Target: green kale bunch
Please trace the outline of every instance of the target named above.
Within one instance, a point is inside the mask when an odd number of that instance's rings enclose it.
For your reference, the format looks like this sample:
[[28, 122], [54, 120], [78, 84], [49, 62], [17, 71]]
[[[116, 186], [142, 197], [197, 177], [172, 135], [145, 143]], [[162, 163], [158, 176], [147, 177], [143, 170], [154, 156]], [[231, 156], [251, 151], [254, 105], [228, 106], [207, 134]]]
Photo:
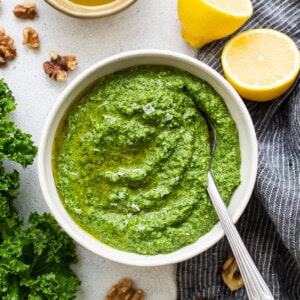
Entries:
[[27, 227], [23, 227], [23, 221], [13, 204], [19, 185], [19, 175], [17, 171], [7, 172], [3, 164], [3, 159], [14, 161], [25, 167], [33, 162], [37, 152], [30, 135], [23, 132], [15, 126], [14, 122], [8, 118], [9, 113], [16, 108], [15, 101], [12, 93], [4, 81], [0, 79], [0, 298], [4, 300], [20, 300], [24, 299], [33, 300], [55, 299], [66, 300], [75, 298], [77, 286], [81, 283], [69, 266], [77, 261], [75, 246], [71, 238], [63, 232], [50, 214], [39, 215], [35, 213], [31, 214]]

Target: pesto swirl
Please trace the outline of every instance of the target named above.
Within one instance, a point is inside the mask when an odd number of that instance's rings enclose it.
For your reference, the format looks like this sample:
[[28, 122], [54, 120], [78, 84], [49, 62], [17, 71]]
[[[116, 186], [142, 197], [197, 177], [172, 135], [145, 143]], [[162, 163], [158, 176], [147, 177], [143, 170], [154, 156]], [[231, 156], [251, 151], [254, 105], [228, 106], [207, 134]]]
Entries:
[[228, 204], [235, 189], [240, 182], [240, 153], [237, 129], [221, 97], [205, 82], [185, 72], [176, 69], [159, 66], [139, 66], [114, 73], [104, 78], [83, 95], [67, 117], [57, 134], [54, 152], [54, 171], [57, 188], [63, 203], [74, 220], [88, 232], [103, 242], [115, 248], [125, 251], [152, 255], [171, 252], [191, 243], [210, 230], [217, 221], [216, 215], [206, 192], [206, 178], [210, 157], [210, 150], [208, 128], [198, 109], [204, 110], [214, 121], [218, 136], [218, 143], [213, 164], [214, 175], [224, 201]]

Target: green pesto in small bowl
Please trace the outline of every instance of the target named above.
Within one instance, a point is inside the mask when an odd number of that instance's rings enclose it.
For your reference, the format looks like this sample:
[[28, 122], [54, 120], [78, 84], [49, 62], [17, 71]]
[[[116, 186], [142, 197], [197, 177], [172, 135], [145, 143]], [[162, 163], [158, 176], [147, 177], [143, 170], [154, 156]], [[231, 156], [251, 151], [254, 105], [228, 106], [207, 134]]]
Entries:
[[204, 110], [213, 121], [217, 132], [217, 145], [213, 163], [213, 174], [224, 201], [228, 205], [236, 188], [240, 183], [240, 169], [241, 161], [238, 130], [220, 95], [206, 82], [184, 71], [164, 66], [145, 65], [122, 70], [104, 77], [85, 92], [69, 111], [56, 134], [53, 152], [53, 170], [57, 189], [64, 206], [77, 224], [105, 244], [123, 251], [151, 255], [170, 253], [194, 242], [211, 230], [218, 220], [216, 214], [206, 191], [210, 153], [209, 134], [206, 122], [199, 111]]

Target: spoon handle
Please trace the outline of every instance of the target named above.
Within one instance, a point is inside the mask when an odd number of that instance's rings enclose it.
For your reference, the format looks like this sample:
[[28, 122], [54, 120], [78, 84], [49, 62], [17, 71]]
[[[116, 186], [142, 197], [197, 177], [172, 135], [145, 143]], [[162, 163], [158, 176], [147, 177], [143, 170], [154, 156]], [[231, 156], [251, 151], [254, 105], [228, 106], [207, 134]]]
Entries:
[[232, 250], [237, 262], [239, 269], [243, 278], [247, 293], [250, 300], [270, 300], [274, 299], [269, 289], [254, 263], [241, 238], [233, 222], [230, 217], [226, 207], [218, 191], [212, 176], [211, 172], [209, 170], [208, 175], [208, 186], [207, 190], [217, 213], [221, 224], [224, 230]]

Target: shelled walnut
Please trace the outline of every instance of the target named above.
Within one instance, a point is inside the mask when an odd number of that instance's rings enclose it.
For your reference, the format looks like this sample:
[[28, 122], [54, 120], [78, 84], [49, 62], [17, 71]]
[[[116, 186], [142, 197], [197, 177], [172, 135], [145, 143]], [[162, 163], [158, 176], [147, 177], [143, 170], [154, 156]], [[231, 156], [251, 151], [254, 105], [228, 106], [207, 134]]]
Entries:
[[23, 45], [27, 45], [31, 48], [36, 49], [40, 46], [38, 33], [32, 28], [30, 27], [28, 27], [23, 30]]
[[51, 52], [50, 54], [51, 60], [49, 61], [44, 62], [43, 67], [46, 74], [51, 78], [58, 81], [62, 81], [66, 79], [68, 75], [67, 71], [71, 71], [76, 69], [78, 62], [76, 57], [72, 55], [64, 56], [59, 55], [55, 52]]
[[127, 278], [124, 278], [120, 280], [118, 284], [114, 285], [109, 291], [105, 299], [106, 300], [143, 300], [144, 298], [144, 292], [141, 290], [135, 290], [133, 287], [133, 281]]
[[222, 276], [224, 283], [228, 286], [231, 291], [234, 291], [239, 289], [243, 287], [244, 284], [243, 279], [238, 269], [238, 267], [235, 259], [233, 256], [229, 256], [228, 258], [223, 265]]
[[16, 56], [16, 49], [14, 46], [14, 41], [10, 36], [5, 34], [5, 32], [4, 28], [0, 27], [0, 66], [6, 64], [7, 60], [11, 60], [15, 58]]
[[36, 3], [31, 2], [27, 0], [25, 0], [23, 4], [16, 5], [13, 11], [14, 15], [18, 18], [25, 19], [34, 19], [37, 15], [37, 8]]

